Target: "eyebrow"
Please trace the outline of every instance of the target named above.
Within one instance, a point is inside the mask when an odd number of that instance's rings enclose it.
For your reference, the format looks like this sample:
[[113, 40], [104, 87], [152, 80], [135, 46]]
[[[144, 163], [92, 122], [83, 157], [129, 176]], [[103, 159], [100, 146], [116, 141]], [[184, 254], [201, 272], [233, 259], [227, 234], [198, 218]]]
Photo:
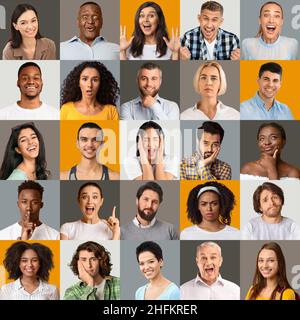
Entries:
[[[99, 193], [97, 192], [93, 192], [92, 195], [99, 195]], [[87, 195], [89, 193], [86, 192], [84, 192], [80, 195]]]
[[[156, 11], [154, 10], [152, 10], [148, 12], [148, 14], [151, 13], [156, 13]], [[145, 14], [145, 12], [141, 11], [140, 14]]]
[[[281, 13], [281, 10], [276, 10], [273, 12], [278, 13], [282, 14]], [[271, 12], [271, 10], [267, 9], [269, 10], [263, 10], [263, 13], [267, 12]]]

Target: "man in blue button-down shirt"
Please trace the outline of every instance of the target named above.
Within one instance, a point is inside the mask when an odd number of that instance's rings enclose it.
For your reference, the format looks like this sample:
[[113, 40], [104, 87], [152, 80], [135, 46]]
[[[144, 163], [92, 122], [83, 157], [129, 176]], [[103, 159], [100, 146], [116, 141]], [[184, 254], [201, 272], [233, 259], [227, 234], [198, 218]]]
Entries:
[[282, 68], [279, 64], [272, 62], [263, 64], [260, 68], [259, 73], [258, 84], [259, 88], [257, 94], [252, 98], [248, 100], [241, 103], [240, 110], [240, 114], [241, 120], [293, 120], [293, 116], [288, 106], [276, 100], [275, 99], [276, 95], [279, 90], [281, 86], [282, 80]]

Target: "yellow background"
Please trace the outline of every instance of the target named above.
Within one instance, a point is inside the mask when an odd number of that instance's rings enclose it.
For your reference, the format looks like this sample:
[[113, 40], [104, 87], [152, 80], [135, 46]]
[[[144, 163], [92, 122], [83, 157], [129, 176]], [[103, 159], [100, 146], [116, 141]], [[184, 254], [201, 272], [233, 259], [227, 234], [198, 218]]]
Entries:
[[[81, 159], [81, 156], [79, 150], [76, 145], [77, 137], [77, 132], [80, 126], [87, 121], [77, 121], [74, 120], [70, 121], [66, 120], [64, 121], [60, 121], [60, 171], [67, 171], [73, 166], [79, 163]], [[106, 163], [98, 160], [103, 164], [110, 168], [110, 169], [118, 172], [120, 171], [119, 160], [119, 121], [108, 120], [104, 121], [92, 121], [99, 125], [103, 129], [104, 133], [104, 140], [106, 141], [102, 148], [107, 151], [106, 149], [113, 150], [109, 152], [116, 152], [116, 163]], [[110, 129], [114, 131], [116, 135], [116, 145], [114, 145], [114, 141], [107, 140], [105, 131], [106, 129]], [[101, 157], [101, 151], [100, 153], [100, 159]]]
[[[189, 193], [192, 189], [198, 185], [207, 182], [202, 180], [201, 181], [197, 180], [181, 180], [180, 183], [180, 231], [185, 228], [194, 225], [187, 219], [186, 205]], [[232, 212], [231, 218], [232, 218], [230, 226], [235, 227], [239, 229], [240, 227], [240, 180], [223, 180], [218, 182], [223, 184], [227, 187], [233, 192], [235, 196], [236, 204]]]
[[[160, 6], [164, 14], [169, 35], [170, 39], [172, 35], [172, 28], [174, 28], [174, 33], [177, 27], [178, 29], [178, 34], [180, 34], [179, 30], [180, 22], [180, 0], [158, 0], [153, 2], [157, 3]], [[135, 14], [139, 6], [147, 1], [137, 0], [120, 0], [120, 22], [121, 26], [126, 26], [126, 35], [128, 40], [130, 38], [134, 29], [134, 22]]]
[[[276, 100], [287, 105], [292, 112], [295, 119], [298, 120], [300, 119], [300, 97], [299, 82], [300, 66], [299, 61], [281, 61], [272, 61], [281, 65], [283, 70], [282, 79], [282, 83], [281, 87], [276, 96]], [[240, 61], [240, 101], [242, 102], [251, 98], [255, 95], [258, 89], [257, 81], [258, 77], [259, 69], [262, 64], [269, 62], [270, 61]]]
[[[49, 284], [53, 284], [54, 285], [59, 289], [60, 285], [60, 241], [54, 240], [30, 240], [25, 242], [34, 243], [39, 243], [44, 245], [51, 249], [53, 256], [54, 268], [50, 271]], [[1, 241], [0, 242], [0, 261], [1, 267], [5, 268], [3, 267], [3, 261], [5, 257], [5, 253], [8, 248], [14, 243], [17, 241], [7, 240], [3, 240]], [[6, 281], [4, 283], [8, 283], [13, 281], [15, 280], [8, 279], [8, 274], [5, 270], [6, 277]], [[0, 283], [1, 286], [3, 283]], [[2, 278], [1, 281], [3, 280]]]

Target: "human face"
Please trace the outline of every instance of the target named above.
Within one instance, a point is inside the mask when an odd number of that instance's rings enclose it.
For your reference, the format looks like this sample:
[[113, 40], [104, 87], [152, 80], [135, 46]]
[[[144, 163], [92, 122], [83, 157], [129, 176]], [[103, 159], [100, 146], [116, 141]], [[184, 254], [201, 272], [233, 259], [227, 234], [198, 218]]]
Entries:
[[22, 39], [29, 38], [35, 38], [36, 35], [38, 31], [38, 20], [36, 15], [34, 11], [32, 10], [28, 10], [21, 14], [16, 23], [13, 23], [14, 28], [18, 31], [19, 31], [22, 37]]
[[37, 136], [35, 132], [30, 128], [25, 128], [20, 131], [18, 138], [18, 147], [16, 147], [16, 152], [20, 154], [21, 154], [24, 159], [34, 159], [38, 157], [39, 153], [39, 141]]
[[148, 159], [151, 163], [155, 163], [155, 161], [157, 157], [157, 151], [158, 153], [160, 143], [160, 139], [159, 134], [156, 129], [152, 128], [151, 128], [144, 130], [144, 133], [142, 137], [142, 141], [143, 147], [147, 154], [148, 158]]
[[142, 272], [146, 279], [150, 281], [156, 278], [160, 275], [160, 270], [162, 266], [163, 262], [162, 260], [159, 260], [159, 262], [153, 253], [149, 251], [146, 251], [139, 254], [138, 259], [140, 270]]
[[201, 214], [203, 220], [208, 222], [212, 222], [217, 221], [220, 213], [220, 204], [219, 197], [215, 192], [209, 191], [207, 191], [200, 195], [198, 202], [198, 208]]
[[155, 35], [159, 22], [158, 16], [156, 10], [152, 7], [146, 7], [140, 12], [139, 19], [139, 25], [141, 30], [144, 34], [147, 37]]
[[43, 204], [41, 196], [38, 190], [30, 189], [24, 189], [19, 193], [17, 204], [20, 211], [22, 221], [23, 220], [29, 219], [30, 222], [34, 222], [39, 221], [39, 214], [40, 210], [43, 206]]
[[223, 260], [217, 248], [210, 246], [205, 246], [198, 250], [196, 258], [196, 261], [200, 274], [202, 280], [209, 285], [212, 285], [217, 279], [219, 275], [219, 271]]
[[97, 6], [92, 4], [87, 4], [80, 8], [78, 15], [77, 21], [80, 32], [80, 38], [83, 42], [88, 43], [92, 43], [95, 39], [97, 37], [100, 35], [100, 31], [102, 27], [103, 21], [101, 9]]
[[97, 155], [97, 151], [99, 148], [103, 143], [103, 138], [102, 133], [99, 129], [95, 128], [84, 128], [80, 130], [79, 135], [77, 142], [77, 146], [83, 158], [88, 159], [95, 159]]
[[86, 271], [91, 277], [95, 278], [99, 276], [99, 272], [100, 264], [99, 259], [95, 256], [94, 252], [90, 252], [86, 250], [81, 250], [79, 253], [79, 262], [82, 263], [83, 266]]
[[161, 71], [158, 69], [150, 69], [152, 70], [145, 69], [141, 69], [138, 76], [138, 83], [140, 92], [142, 96], [150, 96], [154, 97], [158, 94], [161, 84], [162, 81], [161, 76]]
[[20, 73], [18, 78], [17, 85], [19, 87], [21, 94], [21, 96], [25, 97], [28, 99], [33, 99], [39, 96], [41, 91], [42, 91], [43, 84], [41, 75], [40, 71], [37, 67], [33, 66], [29, 66], [24, 68], [23, 68]]
[[98, 213], [102, 205], [104, 200], [101, 196], [100, 191], [97, 187], [93, 186], [85, 186], [87, 187], [83, 188], [80, 194], [79, 200], [79, 204], [81, 211], [86, 219], [89, 220], [94, 220], [98, 217]]
[[198, 16], [199, 24], [200, 22], [201, 31], [204, 37], [209, 43], [215, 40], [219, 29], [223, 22], [223, 18], [220, 12], [221, 11], [212, 11], [205, 9]]
[[140, 218], [148, 222], [151, 222], [155, 216], [157, 212], [160, 205], [159, 197], [158, 193], [152, 190], [148, 189], [142, 193], [142, 194], [139, 199], [136, 199], [136, 203], [138, 210], [138, 214]]
[[79, 86], [81, 90], [82, 96], [83, 97], [87, 99], [96, 99], [97, 94], [100, 86], [100, 75], [97, 69], [93, 68], [86, 68], [81, 72], [79, 82]]
[[280, 216], [282, 208], [282, 201], [278, 194], [275, 193], [269, 190], [263, 190], [260, 195], [260, 210], [262, 213], [262, 215], [271, 218]]
[[262, 276], [267, 279], [272, 279], [276, 277], [278, 272], [278, 262], [277, 257], [275, 251], [267, 249], [263, 249], [259, 254], [258, 259], [258, 269]]
[[261, 27], [262, 32], [262, 36], [265, 42], [270, 43], [272, 43], [276, 41], [280, 34], [283, 23], [283, 15], [281, 9], [278, 5], [274, 4], [268, 4], [263, 7], [261, 14], [259, 18], [259, 23]]
[[203, 68], [201, 73], [199, 77], [199, 91], [202, 97], [206, 97], [209, 98], [213, 97], [217, 97], [218, 93], [219, 92], [221, 83], [220, 76], [219, 72], [217, 68], [213, 66], [209, 66], [204, 68]]
[[21, 256], [19, 266], [20, 270], [23, 275], [23, 276], [30, 277], [36, 277], [37, 274], [40, 267], [39, 257], [35, 251], [31, 249], [26, 249]]
[[281, 78], [279, 74], [270, 72], [271, 71], [265, 71], [258, 80], [259, 92], [260, 97], [264, 100], [274, 99], [281, 86]]
[[283, 148], [285, 144], [285, 140], [283, 139], [279, 130], [278, 129], [271, 126], [267, 126], [267, 127], [262, 128], [259, 133], [258, 140], [258, 146], [261, 153], [265, 153], [271, 156], [273, 156], [277, 149], [280, 154], [280, 152]]
[[210, 157], [216, 151], [221, 147], [220, 136], [219, 134], [213, 134], [204, 131], [201, 137], [199, 145], [200, 153], [203, 158], [206, 159]]

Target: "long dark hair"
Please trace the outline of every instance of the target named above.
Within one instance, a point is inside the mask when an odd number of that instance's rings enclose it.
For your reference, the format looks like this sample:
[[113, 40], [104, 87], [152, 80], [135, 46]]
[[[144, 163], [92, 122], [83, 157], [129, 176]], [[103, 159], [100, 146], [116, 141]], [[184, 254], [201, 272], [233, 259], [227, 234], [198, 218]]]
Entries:
[[[36, 10], [32, 5], [28, 4], [21, 4], [17, 5], [12, 14], [11, 19], [11, 37], [8, 42], [11, 42], [11, 47], [14, 48], [19, 48], [22, 42], [22, 38], [21, 33], [17, 30], [15, 28], [13, 24], [14, 23], [16, 24], [20, 16], [25, 12], [29, 10], [31, 10], [35, 12], [38, 21], [38, 14]], [[35, 37], [37, 39], [42, 38], [42, 36], [39, 31], [39, 28]]]
[[26, 129], [28, 128], [32, 129], [35, 133], [39, 141], [39, 152], [38, 156], [35, 161], [36, 167], [36, 176], [37, 180], [46, 180], [50, 174], [50, 171], [45, 169], [47, 166], [45, 154], [45, 146], [43, 138], [41, 134], [35, 126], [33, 122], [24, 123], [13, 128], [5, 150], [3, 160], [0, 171], [0, 179], [6, 179], [9, 177], [13, 170], [17, 168], [19, 164], [23, 161], [23, 156], [15, 151], [18, 146], [18, 138], [20, 133], [22, 129]]
[[130, 50], [131, 54], [135, 57], [142, 55], [145, 42], [145, 38], [144, 34], [141, 29], [139, 24], [139, 20], [140, 12], [145, 8], [149, 7], [153, 7], [157, 13], [158, 19], [158, 24], [156, 32], [156, 52], [159, 53], [159, 58], [165, 55], [167, 51], [167, 46], [163, 38], [164, 37], [169, 40], [169, 37], [163, 12], [161, 8], [157, 3], [153, 2], [144, 2], [138, 9], [135, 15], [135, 26], [133, 34], [134, 37], [132, 43]]

